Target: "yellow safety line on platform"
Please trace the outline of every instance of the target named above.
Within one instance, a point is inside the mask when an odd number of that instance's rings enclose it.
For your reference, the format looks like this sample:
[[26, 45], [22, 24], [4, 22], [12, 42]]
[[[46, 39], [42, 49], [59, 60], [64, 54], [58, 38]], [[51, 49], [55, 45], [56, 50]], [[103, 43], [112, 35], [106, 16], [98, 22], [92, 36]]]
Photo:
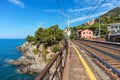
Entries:
[[71, 42], [71, 43], [73, 46], [75, 50], [79, 57], [79, 58], [83, 65], [85, 69], [90, 80], [97, 80], [93, 73], [87, 64], [78, 50], [75, 45]]

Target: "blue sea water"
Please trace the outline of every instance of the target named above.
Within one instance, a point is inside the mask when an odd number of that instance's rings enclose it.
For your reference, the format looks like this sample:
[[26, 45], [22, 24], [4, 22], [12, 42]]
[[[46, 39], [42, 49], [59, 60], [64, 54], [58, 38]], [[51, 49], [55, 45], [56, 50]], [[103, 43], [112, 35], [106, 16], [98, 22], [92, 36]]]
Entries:
[[35, 76], [37, 75], [33, 74], [19, 74], [17, 71], [16, 66], [10, 65], [8, 62], [8, 60], [15, 59], [19, 58], [22, 54], [19, 50], [18, 51], [16, 47], [21, 45], [26, 41], [23, 39], [0, 39], [0, 80], [34, 80]]

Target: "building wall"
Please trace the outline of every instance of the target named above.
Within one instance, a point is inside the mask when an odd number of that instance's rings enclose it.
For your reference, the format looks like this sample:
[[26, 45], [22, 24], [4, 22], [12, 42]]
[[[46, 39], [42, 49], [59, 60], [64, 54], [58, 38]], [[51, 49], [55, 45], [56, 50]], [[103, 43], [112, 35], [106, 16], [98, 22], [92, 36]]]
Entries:
[[120, 23], [115, 23], [113, 24], [109, 24], [107, 27], [107, 28], [111, 35], [112, 34], [120, 33]]
[[92, 21], [85, 23], [85, 25], [89, 25], [89, 26], [94, 24], [95, 23], [94, 20], [94, 18]]
[[80, 38], [91, 39], [93, 38], [93, 31], [87, 29], [82, 31], [81, 30], [80, 37]]

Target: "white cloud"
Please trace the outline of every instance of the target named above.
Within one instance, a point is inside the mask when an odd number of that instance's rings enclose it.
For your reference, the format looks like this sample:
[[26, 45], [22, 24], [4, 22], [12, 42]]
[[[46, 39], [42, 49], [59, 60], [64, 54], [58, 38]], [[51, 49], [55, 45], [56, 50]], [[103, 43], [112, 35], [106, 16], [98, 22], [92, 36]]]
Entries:
[[[71, 19], [69, 23], [73, 23], [84, 20], [86, 18], [88, 18], [88, 16], [84, 16], [82, 17], [76, 18], [72, 20]], [[90, 16], [89, 15], [89, 19], [94, 18], [106, 13], [108, 11], [104, 11], [104, 12], [94, 14]]]
[[[68, 11], [69, 12], [78, 12], [88, 10], [92, 9], [97, 8], [97, 6], [93, 7], [92, 6], [88, 7], [79, 9], [73, 9], [69, 8]], [[114, 7], [112, 3], [108, 3], [104, 4], [100, 7], [102, 8], [106, 7], [113, 8]]]
[[7, 0], [10, 2], [14, 4], [20, 6], [18, 7], [24, 8], [25, 6], [25, 4], [19, 0]]
[[103, 12], [94, 14], [89, 17], [90, 18], [94, 18], [104, 14], [108, 12], [109, 11], [105, 11]]
[[115, 2], [117, 3], [110, 2], [112, 3], [107, 3], [102, 5], [102, 7], [106, 8], [107, 7], [111, 9], [118, 6], [120, 3]]
[[92, 2], [93, 3], [97, 1], [95, 0], [73, 0], [74, 4], [76, 4], [77, 8], [78, 7], [81, 5], [88, 5]]
[[[119, 3], [120, 0], [113, 0], [109, 1], [111, 0], [106, 0], [105, 3], [100, 6], [94, 13], [95, 14], [90, 15], [92, 16], [86, 15], [80, 17], [74, 18], [70, 20], [70, 23], [80, 22], [83, 23], [80, 21], [85, 21], [83, 20], [87, 18], [86, 22], [87, 21], [91, 19], [95, 18], [103, 14], [108, 13], [106, 12], [116, 7], [120, 7], [120, 1]], [[72, 8], [74, 9], [70, 8], [66, 10], [71, 14], [72, 17], [75, 16], [73, 17], [78, 16], [83, 15], [84, 12], [88, 11], [92, 12], [90, 11], [93, 10], [97, 8], [99, 4], [95, 6], [94, 7], [90, 6], [87, 7], [87, 6], [84, 8]], [[79, 0], [74, 0], [75, 3], [79, 2]], [[91, 0], [85, 0], [89, 2]], [[104, 0], [100, 0], [100, 4], [101, 2], [102, 1]], [[79, 11], [81, 13], [78, 15]], [[84, 3], [83, 1], [82, 3]]]
[[104, 4], [100, 7], [112, 6], [112, 4], [110, 3], [105, 3], [107, 4]]
[[[120, 5], [120, 2], [119, 4], [118, 0], [113, 0], [109, 1], [105, 1], [107, 2], [105, 3], [99, 7], [101, 8], [105, 8], [106, 9], [107, 7], [108, 10], [113, 8]], [[93, 7], [92, 6], [83, 8], [79, 8], [75, 9], [70, 8], [66, 11], [71, 12], [78, 12], [87, 10], [94, 9], [98, 7], [98, 5], [97, 5]], [[74, 0], [74, 2], [78, 2], [78, 0]], [[88, 2], [89, 2], [89, 1], [88, 0]], [[110, 9], [108, 9], [108, 8], [109, 8]]]
[[88, 7], [84, 8], [78, 9], [73, 9], [69, 8], [68, 11], [71, 12], [77, 12], [86, 10], [95, 8], [97, 7]]
[[74, 23], [82, 20], [85, 16], [77, 18], [76, 18], [72, 20], [69, 21], [69, 23]]

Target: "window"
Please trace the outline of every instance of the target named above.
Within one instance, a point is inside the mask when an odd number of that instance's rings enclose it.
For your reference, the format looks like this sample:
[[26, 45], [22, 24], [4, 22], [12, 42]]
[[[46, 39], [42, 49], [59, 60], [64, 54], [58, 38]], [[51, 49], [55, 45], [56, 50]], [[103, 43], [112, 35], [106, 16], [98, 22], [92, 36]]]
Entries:
[[91, 32], [88, 33], [91, 34]]
[[85, 32], [82, 33], [85, 34]]

